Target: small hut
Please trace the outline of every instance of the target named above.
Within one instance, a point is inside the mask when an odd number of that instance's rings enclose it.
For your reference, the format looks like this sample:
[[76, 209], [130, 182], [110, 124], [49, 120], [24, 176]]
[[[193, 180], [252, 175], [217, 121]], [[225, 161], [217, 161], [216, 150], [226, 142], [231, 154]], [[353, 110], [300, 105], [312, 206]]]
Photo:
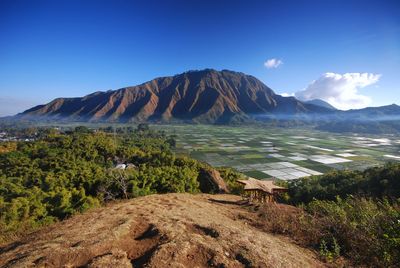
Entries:
[[254, 201], [262, 203], [271, 202], [276, 202], [276, 196], [287, 191], [285, 187], [276, 186], [273, 181], [259, 180], [249, 177], [248, 180], [238, 180], [238, 182], [244, 185], [244, 189], [245, 193], [249, 198], [250, 202]]

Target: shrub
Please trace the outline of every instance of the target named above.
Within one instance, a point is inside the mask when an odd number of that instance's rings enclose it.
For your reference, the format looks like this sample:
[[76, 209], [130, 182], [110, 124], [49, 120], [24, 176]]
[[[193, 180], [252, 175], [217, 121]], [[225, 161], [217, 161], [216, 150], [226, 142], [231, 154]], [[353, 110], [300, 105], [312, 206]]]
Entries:
[[371, 199], [349, 197], [345, 199], [338, 198], [334, 201], [326, 201], [315, 200], [311, 202], [302, 209], [283, 205], [268, 204], [261, 207], [258, 212], [261, 219], [260, 224], [264, 230], [289, 236], [302, 246], [314, 248], [325, 261], [332, 262], [339, 256], [345, 257], [353, 263], [359, 265], [373, 267], [398, 267], [400, 260], [400, 202], [391, 203], [386, 200], [382, 201]]
[[226, 183], [229, 190], [232, 194], [236, 194], [239, 195], [243, 193], [243, 185], [238, 183], [237, 180], [244, 179], [244, 178], [243, 174], [239, 173], [231, 168], [221, 167], [216, 169], [219, 171], [221, 176]]
[[370, 199], [350, 197], [346, 199], [337, 198], [337, 201], [320, 201], [316, 200], [307, 205], [306, 210], [317, 218], [321, 236], [320, 241], [331, 241], [328, 245], [330, 248], [334, 248], [334, 243], [338, 243], [342, 251], [343, 255], [358, 264], [369, 264], [373, 266], [385, 267], [400, 264], [400, 208], [398, 203], [391, 204], [386, 200], [382, 201]]
[[367, 169], [364, 171], [333, 171], [320, 176], [313, 176], [297, 180], [289, 181], [288, 187], [290, 198], [290, 202], [295, 205], [301, 203], [310, 203], [313, 199], [324, 200], [335, 200], [337, 195], [344, 199], [349, 195], [377, 198], [381, 199], [387, 197], [393, 199], [400, 198], [400, 164], [388, 163], [381, 167], [375, 167]]

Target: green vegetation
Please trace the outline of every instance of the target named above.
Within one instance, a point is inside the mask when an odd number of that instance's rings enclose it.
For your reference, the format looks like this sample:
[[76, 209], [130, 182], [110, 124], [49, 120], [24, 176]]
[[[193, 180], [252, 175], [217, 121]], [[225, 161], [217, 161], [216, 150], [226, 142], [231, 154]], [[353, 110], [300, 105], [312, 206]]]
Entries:
[[[7, 143], [1, 148], [6, 148], [0, 155], [0, 241], [10, 239], [12, 236], [55, 221], [100, 205], [106, 201], [123, 198], [129, 198], [153, 193], [184, 192], [194, 193], [199, 192], [198, 171], [207, 165], [186, 157], [178, 157], [170, 150], [175, 143], [174, 138], [166, 135], [162, 131], [154, 132], [144, 125], [140, 125], [137, 129], [129, 128], [118, 129], [106, 128], [95, 132], [85, 127], [78, 127], [74, 130], [62, 133], [53, 130], [32, 142], [17, 142], [10, 147]], [[128, 164], [126, 169], [115, 169], [116, 163], [123, 163]], [[226, 172], [226, 176], [233, 176], [233, 172]]]
[[[259, 207], [254, 207], [259, 217], [258, 226], [269, 232], [285, 235], [296, 241], [296, 243], [304, 247], [310, 247], [320, 254], [321, 259], [333, 264], [333, 267], [350, 267], [354, 266], [369, 267], [399, 267], [400, 259], [400, 203], [366, 198], [349, 197], [345, 199], [339, 198], [335, 201], [315, 200], [305, 205], [296, 207], [271, 204]], [[343, 256], [348, 261], [347, 265], [343, 261]]]
[[274, 227], [269, 229], [278, 233], [288, 234], [305, 246], [310, 246], [318, 250], [322, 258], [329, 262], [337, 261], [337, 257], [344, 256], [355, 264], [373, 267], [397, 267], [400, 263], [400, 164], [386, 164], [385, 166], [371, 168], [364, 171], [333, 171], [322, 176], [316, 176], [288, 182], [289, 196], [288, 202], [301, 208], [298, 213], [274, 213], [270, 210], [265, 211], [265, 217], [271, 217], [272, 213], [277, 218]]
[[367, 117], [365, 120], [356, 121], [352, 120], [344, 121], [335, 121], [327, 123], [321, 123], [316, 126], [316, 129], [326, 131], [338, 133], [343, 133], [347, 132], [372, 134], [390, 134], [388, 133], [399, 134], [400, 132], [400, 120], [384, 120], [380, 121], [374, 120], [370, 120], [369, 121]]
[[[277, 184], [288, 188], [288, 193], [279, 200], [295, 206], [289, 206], [277, 204], [254, 205], [250, 208], [257, 212], [260, 221], [254, 224], [267, 231], [288, 236], [304, 247], [311, 247], [317, 252], [323, 260], [339, 267], [347, 266], [378, 267], [399, 267], [400, 263], [400, 164], [388, 163], [383, 166], [370, 168], [363, 171], [332, 171], [322, 176], [314, 176], [292, 181], [277, 181]], [[344, 264], [343, 256], [350, 263]], [[233, 180], [238, 178], [232, 177]]]
[[[231, 167], [247, 175], [260, 179], [276, 178], [281, 179], [294, 179], [272, 175], [267, 171], [276, 170], [292, 173], [292, 167], [281, 167], [278, 162], [287, 162], [321, 173], [325, 173], [334, 169], [341, 170], [364, 170], [372, 166], [384, 165], [387, 160], [397, 160], [387, 155], [398, 156], [398, 138], [393, 135], [373, 135], [369, 134], [361, 135], [330, 133], [317, 131], [306, 128], [285, 128], [253, 126], [255, 127], [243, 126], [188, 125], [152, 125], [156, 129], [160, 129], [167, 133], [176, 135], [177, 145], [174, 151], [187, 154], [198, 160], [206, 162], [215, 167]], [[334, 161], [318, 162], [317, 158], [324, 155], [334, 158]]]
[[237, 180], [242, 179], [244, 179], [244, 176], [231, 168], [230, 168], [221, 167], [216, 169], [220, 172], [221, 177], [223, 178], [226, 183], [228, 188], [232, 194], [236, 194], [239, 195], [243, 193], [243, 185], [237, 183]]
[[344, 198], [350, 195], [377, 198], [381, 199], [387, 197], [393, 199], [400, 198], [400, 164], [389, 163], [381, 167], [375, 167], [367, 169], [364, 171], [332, 171], [322, 176], [316, 176], [288, 182], [289, 195], [293, 204], [308, 203], [315, 199], [322, 200], [336, 200], [337, 196]]
[[318, 245], [324, 249], [324, 256], [330, 261], [341, 254], [355, 263], [359, 265], [368, 265], [372, 267], [398, 267], [400, 260], [400, 202], [391, 203], [386, 200], [377, 200], [371, 199], [349, 197], [345, 199], [338, 198], [336, 201], [315, 200], [309, 203], [305, 208], [308, 213], [314, 216], [313, 221], [303, 222], [305, 228], [315, 239], [311, 245], [315, 247]]

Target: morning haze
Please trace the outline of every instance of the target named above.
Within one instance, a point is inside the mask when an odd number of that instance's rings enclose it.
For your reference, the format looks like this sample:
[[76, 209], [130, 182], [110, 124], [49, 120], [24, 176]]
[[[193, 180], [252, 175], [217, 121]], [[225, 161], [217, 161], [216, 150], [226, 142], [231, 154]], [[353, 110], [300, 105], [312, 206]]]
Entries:
[[396, 1], [318, 1], [314, 0], [254, 1], [127, 1], [88, 1], [6, 0], [0, 3], [0, 176], [0, 267], [349, 267], [396, 267], [400, 262], [400, 100], [398, 92], [400, 61], [400, 4]]

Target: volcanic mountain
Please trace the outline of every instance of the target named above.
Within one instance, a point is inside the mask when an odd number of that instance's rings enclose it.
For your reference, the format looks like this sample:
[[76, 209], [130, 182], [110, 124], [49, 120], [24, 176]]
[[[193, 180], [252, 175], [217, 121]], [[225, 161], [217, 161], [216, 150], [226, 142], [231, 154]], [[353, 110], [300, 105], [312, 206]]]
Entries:
[[17, 116], [21, 118], [42, 118], [87, 121], [132, 122], [154, 121], [158, 122], [179, 121], [210, 123], [229, 122], [233, 120], [244, 120], [254, 115], [265, 114], [308, 114], [316, 112], [328, 112], [330, 109], [315, 105], [302, 102], [293, 97], [283, 97], [276, 94], [268, 87], [255, 77], [243, 73], [224, 70], [220, 71], [206, 69], [199, 71], [190, 71], [174, 76], [157, 78], [140, 85], [102, 92], [96, 92], [80, 98], [58, 98], [47, 104], [34, 107]]

